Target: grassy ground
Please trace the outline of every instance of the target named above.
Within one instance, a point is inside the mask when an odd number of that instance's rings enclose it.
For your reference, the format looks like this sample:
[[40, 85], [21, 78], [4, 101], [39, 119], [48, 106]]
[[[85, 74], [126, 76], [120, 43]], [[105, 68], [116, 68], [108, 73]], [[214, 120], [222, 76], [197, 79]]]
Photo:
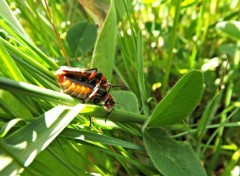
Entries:
[[[237, 176], [240, 172], [239, 158], [240, 154], [240, 111], [239, 51], [240, 31], [240, 4], [238, 0], [233, 1], [197, 0], [176, 1], [133, 0], [116, 1], [109, 11], [109, 2], [104, 0], [98, 1], [70, 0], [48, 1], [52, 16], [72, 67], [87, 68], [97, 67], [113, 85], [120, 85], [124, 88], [113, 88], [110, 92], [117, 102], [114, 111], [105, 124], [106, 111], [101, 106], [89, 104], [81, 104], [81, 101], [70, 96], [60, 93], [57, 79], [53, 74], [60, 66], [67, 65], [57, 40], [46, 10], [41, 1], [8, 1], [0, 6], [0, 63], [0, 120], [1, 132], [0, 151], [3, 164], [1, 173], [6, 174], [19, 172], [24, 168], [22, 175], [87, 175], [91, 174], [108, 175], [151, 175], [155, 174], [170, 175], [230, 175]], [[92, 126], [90, 129], [88, 116], [92, 116]]]

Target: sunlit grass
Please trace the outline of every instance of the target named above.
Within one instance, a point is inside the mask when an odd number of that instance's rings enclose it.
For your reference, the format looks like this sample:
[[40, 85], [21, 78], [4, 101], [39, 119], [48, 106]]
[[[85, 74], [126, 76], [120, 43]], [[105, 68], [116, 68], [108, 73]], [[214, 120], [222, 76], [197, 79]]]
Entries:
[[[240, 39], [239, 10], [239, 0], [231, 1], [227, 0], [219, 1], [156, 1], [152, 0], [138, 1], [115, 1], [117, 17], [117, 38], [116, 51], [112, 74], [111, 70], [104, 67], [109, 63], [103, 63], [103, 72], [107, 71], [113, 85], [124, 85], [134, 96], [130, 97], [128, 93], [122, 93], [121, 102], [116, 105], [116, 110], [109, 117], [107, 124], [102, 120], [105, 116], [106, 111], [99, 105], [81, 105], [87, 110], [66, 125], [67, 130], [53, 141], [34, 161], [25, 171], [26, 175], [45, 174], [43, 167], [52, 171], [61, 172], [57, 168], [62, 167], [65, 175], [90, 172], [112, 175], [135, 175], [145, 175], [158, 174], [147, 153], [136, 149], [138, 145], [143, 145], [141, 126], [161, 100], [182, 76], [192, 69], [200, 70], [204, 75], [204, 90], [202, 99], [194, 112], [182, 123], [169, 127], [169, 133], [181, 142], [188, 141], [202, 162], [204, 167], [209, 175], [221, 174], [226, 175], [238, 173], [240, 165], [237, 161], [239, 149], [235, 146], [239, 146], [239, 102], [240, 94], [239, 43]], [[0, 75], [14, 80], [28, 83], [29, 84], [8, 82], [4, 77], [0, 79], [2, 91], [0, 101], [0, 116], [2, 137], [6, 138], [14, 131], [28, 126], [32, 122], [46, 114], [49, 119], [56, 114], [53, 109], [60, 104], [73, 106], [82, 102], [59, 92], [57, 80], [52, 73], [61, 65], [67, 65], [65, 61], [44, 7], [40, 1], [13, 1], [7, 0], [12, 13], [8, 13], [7, 6], [1, 5], [0, 10], [1, 19], [0, 24], [0, 57], [1, 62]], [[49, 7], [66, 51], [72, 66], [90, 68], [94, 47], [82, 50], [80, 56], [73, 53], [66, 38], [68, 31], [77, 23], [86, 21], [96, 27], [98, 34], [109, 5], [106, 1], [93, 1], [94, 4], [82, 3], [72, 0], [58, 1], [48, 0]], [[95, 135], [88, 133], [88, 140], [85, 138], [80, 140], [71, 133], [85, 131], [107, 136], [107, 137], [97, 141]], [[130, 142], [127, 146], [133, 146], [134, 150], [128, 150], [120, 146], [111, 146], [115, 138]], [[88, 115], [93, 116], [93, 127], [89, 128]], [[8, 158], [13, 161], [18, 161], [18, 153]], [[134, 107], [134, 112], [124, 111], [124, 107]], [[106, 41], [105, 45], [113, 43], [115, 41]], [[107, 55], [102, 59], [107, 62]], [[87, 39], [91, 35], [83, 36]], [[112, 50], [106, 53], [113, 54]], [[45, 163], [48, 157], [50, 162]], [[49, 111], [54, 113], [48, 115]], [[106, 127], [110, 124], [111, 128]]]

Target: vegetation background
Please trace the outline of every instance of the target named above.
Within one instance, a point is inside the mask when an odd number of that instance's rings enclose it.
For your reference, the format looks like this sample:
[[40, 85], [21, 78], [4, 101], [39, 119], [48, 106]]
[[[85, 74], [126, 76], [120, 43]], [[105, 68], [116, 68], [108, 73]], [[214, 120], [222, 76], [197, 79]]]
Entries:
[[[78, 103], [81, 101], [60, 93], [57, 80], [53, 74], [59, 67], [66, 64], [44, 5], [41, 1], [3, 0], [0, 7], [0, 125], [0, 151], [1, 175], [19, 174], [24, 175], [163, 175], [209, 175], [238, 176], [240, 172], [239, 158], [240, 154], [240, 68], [240, 0], [141, 0], [116, 0], [111, 2], [107, 0], [60, 0], [56, 1], [48, 0], [48, 5], [72, 67], [86, 68], [97, 67], [113, 85], [127, 86], [127, 90], [114, 89], [110, 92], [118, 103], [105, 124], [106, 111], [100, 106]], [[90, 129], [88, 115], [94, 118]]]

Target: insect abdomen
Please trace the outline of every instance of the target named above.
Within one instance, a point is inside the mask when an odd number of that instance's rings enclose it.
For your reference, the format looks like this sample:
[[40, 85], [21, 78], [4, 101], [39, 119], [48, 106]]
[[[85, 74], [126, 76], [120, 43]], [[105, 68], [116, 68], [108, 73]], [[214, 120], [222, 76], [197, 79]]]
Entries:
[[77, 97], [75, 98], [86, 99], [90, 95], [92, 91], [93, 90], [88, 87], [83, 85], [81, 85], [76, 83], [69, 80], [65, 77], [60, 83], [60, 87], [63, 92], [64, 93], [65, 93], [72, 96]]

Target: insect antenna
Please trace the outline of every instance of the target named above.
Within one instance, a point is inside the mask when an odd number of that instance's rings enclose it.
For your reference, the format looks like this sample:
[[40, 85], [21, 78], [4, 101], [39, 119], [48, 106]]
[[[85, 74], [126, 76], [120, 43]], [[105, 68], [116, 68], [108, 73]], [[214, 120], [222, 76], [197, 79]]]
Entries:
[[112, 85], [111, 88], [118, 88], [116, 87], [127, 89], [128, 91], [129, 88], [125, 86]]
[[50, 22], [51, 22], [53, 28], [57, 39], [61, 49], [63, 53], [65, 59], [68, 66], [70, 66], [70, 64], [67, 56], [62, 44], [60, 37], [55, 25], [52, 17], [51, 14], [50, 10], [48, 6], [47, 0], [44, 0], [44, 3], [46, 7]]

